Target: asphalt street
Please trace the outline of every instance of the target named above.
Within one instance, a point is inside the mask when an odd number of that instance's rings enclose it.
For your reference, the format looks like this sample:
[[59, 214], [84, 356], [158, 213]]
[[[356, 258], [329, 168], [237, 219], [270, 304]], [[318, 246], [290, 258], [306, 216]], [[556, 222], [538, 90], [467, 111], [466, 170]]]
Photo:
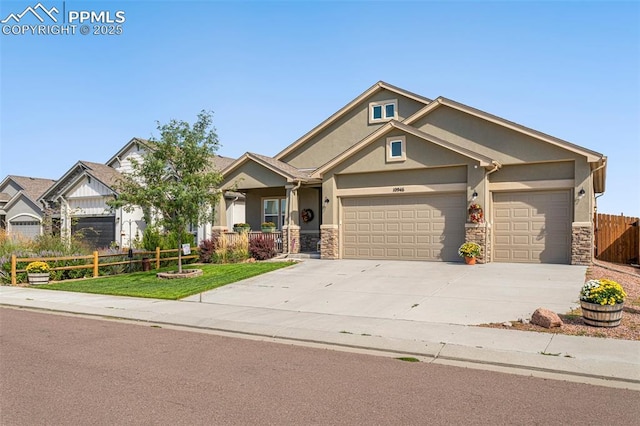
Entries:
[[639, 392], [418, 362], [412, 363], [392, 358], [312, 348], [125, 323], [0, 307], [0, 423], [4, 425], [79, 424], [364, 424], [636, 424], [640, 415]]

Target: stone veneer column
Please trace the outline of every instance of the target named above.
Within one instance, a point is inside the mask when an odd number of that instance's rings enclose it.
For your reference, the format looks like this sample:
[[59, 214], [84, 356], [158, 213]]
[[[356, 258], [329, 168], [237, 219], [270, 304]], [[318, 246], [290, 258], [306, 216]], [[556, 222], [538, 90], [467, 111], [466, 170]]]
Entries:
[[[288, 253], [295, 254], [300, 253], [300, 226], [294, 225], [285, 225], [282, 230], [283, 236], [283, 252]], [[291, 244], [291, 247], [288, 245]]]
[[474, 242], [481, 246], [481, 254], [477, 258], [478, 263], [489, 263], [491, 258], [491, 227], [486, 223], [465, 223], [465, 242]]
[[593, 227], [590, 222], [574, 222], [572, 225], [571, 261], [571, 265], [590, 265], [593, 260], [593, 252], [594, 240]]
[[339, 259], [339, 240], [338, 225], [321, 225], [321, 259]]

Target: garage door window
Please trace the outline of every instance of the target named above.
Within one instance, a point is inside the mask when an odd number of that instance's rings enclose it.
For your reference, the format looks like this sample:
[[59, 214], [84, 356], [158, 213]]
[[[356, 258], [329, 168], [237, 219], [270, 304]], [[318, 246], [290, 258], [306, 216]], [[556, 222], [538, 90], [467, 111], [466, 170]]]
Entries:
[[402, 161], [406, 160], [406, 140], [404, 136], [399, 137], [391, 137], [387, 138], [387, 144], [386, 150], [387, 162], [395, 162]]

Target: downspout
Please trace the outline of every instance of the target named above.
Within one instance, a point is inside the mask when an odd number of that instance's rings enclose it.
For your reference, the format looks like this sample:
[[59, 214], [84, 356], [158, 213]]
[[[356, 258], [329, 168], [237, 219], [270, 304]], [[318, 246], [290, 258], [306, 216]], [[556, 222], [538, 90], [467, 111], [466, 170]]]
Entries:
[[[491, 174], [499, 170], [501, 166], [502, 165], [498, 162], [494, 161], [493, 160], [494, 168], [485, 174], [485, 180], [486, 188], [485, 193], [487, 197], [485, 197], [485, 201], [486, 203], [488, 197], [489, 193], [488, 186], [488, 181], [487, 177]], [[488, 236], [488, 228], [486, 225], [484, 229], [485, 237], [485, 245], [487, 244]], [[489, 263], [487, 258], [485, 258], [485, 263]], [[493, 223], [489, 223], [490, 226]], [[493, 250], [492, 253], [493, 255]]]
[[[287, 258], [291, 253], [291, 244], [292, 240], [291, 235], [291, 231], [292, 219], [291, 214], [292, 208], [290, 200], [289, 199], [288, 208], [288, 237], [287, 254]], [[292, 188], [290, 192], [291, 196], [295, 192], [300, 188], [302, 181], [298, 179], [298, 182], [296, 186]]]
[[[604, 195], [604, 191], [595, 197], [594, 195], [594, 206], [593, 219], [594, 223], [593, 224], [594, 228], [593, 233], [594, 241], [594, 245], [596, 240], [595, 235], [598, 229], [597, 216], [597, 199]], [[597, 171], [605, 167], [607, 163], [606, 158], [605, 158], [602, 165], [590, 172], [591, 182], [593, 186], [593, 174]], [[596, 253], [595, 252], [592, 254], [595, 260]], [[597, 252], [597, 245], [595, 248]]]

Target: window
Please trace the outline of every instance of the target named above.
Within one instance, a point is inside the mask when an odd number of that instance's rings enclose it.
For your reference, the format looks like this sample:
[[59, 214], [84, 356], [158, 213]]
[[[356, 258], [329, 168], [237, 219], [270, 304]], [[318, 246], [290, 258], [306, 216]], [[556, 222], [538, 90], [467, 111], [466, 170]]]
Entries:
[[398, 118], [397, 111], [397, 100], [384, 100], [386, 101], [372, 102], [369, 105], [370, 113], [369, 118], [369, 122], [374, 123], [387, 121]]
[[387, 162], [395, 162], [402, 161], [406, 160], [406, 138], [403, 136], [396, 137], [388, 137], [386, 140], [386, 158]]
[[275, 223], [277, 229], [281, 230], [283, 225], [285, 225], [286, 205], [286, 198], [275, 198], [273, 199], [263, 199], [263, 222], [271, 222]]

